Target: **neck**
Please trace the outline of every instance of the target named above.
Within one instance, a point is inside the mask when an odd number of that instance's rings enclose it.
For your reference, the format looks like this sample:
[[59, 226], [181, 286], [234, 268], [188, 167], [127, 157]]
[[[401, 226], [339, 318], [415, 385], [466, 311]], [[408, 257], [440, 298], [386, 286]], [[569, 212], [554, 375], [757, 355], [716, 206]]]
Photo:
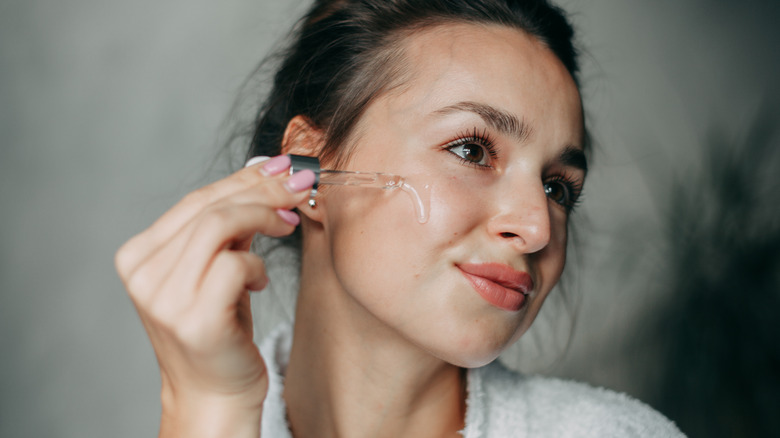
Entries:
[[308, 258], [305, 249], [291, 355], [285, 378], [284, 396], [288, 409], [289, 421], [295, 437], [390, 437], [400, 436], [433, 437], [453, 436], [464, 427], [465, 407], [465, 393], [464, 370], [438, 359], [413, 344], [379, 321], [339, 287], [332, 270]]

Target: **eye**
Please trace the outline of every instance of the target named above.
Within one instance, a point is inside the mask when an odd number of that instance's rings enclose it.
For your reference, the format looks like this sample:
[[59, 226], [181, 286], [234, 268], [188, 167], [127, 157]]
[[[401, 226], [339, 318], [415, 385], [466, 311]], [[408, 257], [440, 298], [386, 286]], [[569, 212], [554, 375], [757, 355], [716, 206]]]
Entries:
[[582, 184], [571, 180], [564, 176], [559, 176], [549, 180], [544, 183], [544, 188], [545, 194], [550, 200], [563, 207], [568, 211], [571, 211], [579, 201], [582, 189]]
[[468, 162], [482, 166], [486, 166], [489, 165], [488, 154], [483, 146], [472, 143], [449, 147], [448, 150]]
[[459, 138], [448, 143], [444, 148], [461, 159], [464, 163], [480, 167], [491, 167], [491, 162], [497, 155], [492, 139], [488, 136], [486, 131], [479, 132], [475, 127], [472, 133], [459, 135]]
[[562, 205], [567, 205], [570, 198], [569, 190], [565, 185], [559, 182], [549, 182], [544, 185], [545, 195], [552, 200]]

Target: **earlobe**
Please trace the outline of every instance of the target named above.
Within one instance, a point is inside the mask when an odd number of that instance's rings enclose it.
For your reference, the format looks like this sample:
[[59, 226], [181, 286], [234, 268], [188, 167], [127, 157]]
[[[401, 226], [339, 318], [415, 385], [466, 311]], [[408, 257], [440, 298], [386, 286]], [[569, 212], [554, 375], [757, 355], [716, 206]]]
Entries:
[[324, 218], [324, 214], [323, 209], [321, 203], [323, 199], [317, 199], [322, 197], [322, 194], [318, 194], [315, 198], [309, 198], [306, 202], [302, 204], [297, 207], [298, 211], [312, 221], [321, 224]]
[[281, 151], [284, 154], [292, 154], [310, 156], [318, 156], [324, 143], [324, 136], [322, 130], [316, 127], [311, 120], [306, 117], [298, 114], [289, 121], [283, 136]]

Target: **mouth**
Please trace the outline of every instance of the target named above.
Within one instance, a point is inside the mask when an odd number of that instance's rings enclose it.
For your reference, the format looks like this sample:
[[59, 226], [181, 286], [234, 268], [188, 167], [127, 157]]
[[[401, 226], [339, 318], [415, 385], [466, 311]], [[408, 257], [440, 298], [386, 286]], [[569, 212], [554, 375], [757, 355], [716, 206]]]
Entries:
[[458, 268], [479, 295], [489, 303], [499, 308], [514, 312], [518, 311], [526, 305], [529, 293], [533, 290], [534, 285], [531, 276], [525, 272], [517, 271], [504, 264], [494, 263], [473, 263], [471, 264], [456, 264]]

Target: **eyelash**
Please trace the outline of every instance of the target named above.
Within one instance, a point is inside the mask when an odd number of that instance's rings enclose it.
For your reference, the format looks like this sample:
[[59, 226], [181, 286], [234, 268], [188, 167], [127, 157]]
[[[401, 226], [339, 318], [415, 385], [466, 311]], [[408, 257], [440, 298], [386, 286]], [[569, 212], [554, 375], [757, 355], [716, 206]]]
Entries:
[[560, 184], [564, 186], [568, 195], [568, 199], [562, 203], [551, 199], [552, 201], [561, 206], [568, 212], [572, 212], [582, 201], [583, 183], [577, 179], [573, 178], [564, 172], [563, 174], [554, 176], [544, 181], [545, 193], [549, 184]]
[[[483, 148], [492, 161], [498, 157], [498, 151], [495, 142], [486, 129], [479, 130], [476, 126], [469, 132], [464, 132], [458, 135], [456, 139], [449, 142], [442, 147], [457, 157], [463, 164], [480, 169], [492, 169], [493, 165], [479, 164], [464, 158], [452, 151], [452, 149], [472, 144]], [[544, 181], [545, 193], [549, 184], [561, 184], [564, 188], [567, 194], [567, 200], [564, 202], [560, 202], [551, 198], [551, 201], [562, 207], [569, 213], [573, 211], [575, 207], [581, 203], [582, 197], [583, 186], [582, 182], [565, 173], [551, 177]]]
[[484, 165], [470, 161], [451, 151], [454, 148], [473, 144], [483, 148], [491, 160], [497, 159], [498, 153], [494, 140], [485, 128], [480, 131], [476, 126], [469, 132], [463, 132], [459, 134], [456, 139], [447, 143], [443, 148], [457, 157], [462, 163], [476, 168], [487, 169], [493, 168], [491, 165]]

